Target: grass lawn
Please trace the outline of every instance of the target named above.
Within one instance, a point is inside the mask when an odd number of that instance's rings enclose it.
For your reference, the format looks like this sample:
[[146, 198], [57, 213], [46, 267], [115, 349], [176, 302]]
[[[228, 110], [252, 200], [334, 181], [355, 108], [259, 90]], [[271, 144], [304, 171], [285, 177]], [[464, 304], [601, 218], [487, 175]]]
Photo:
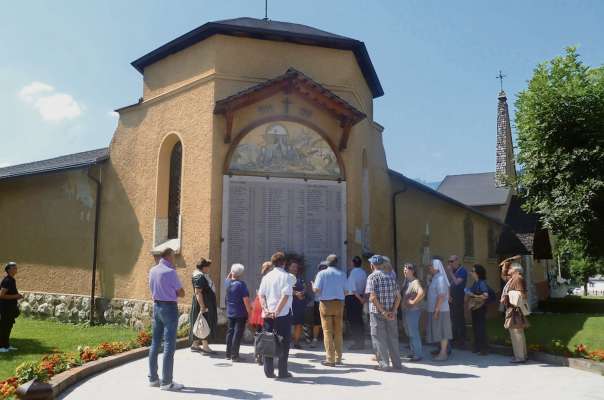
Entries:
[[[604, 349], [604, 315], [600, 314], [534, 314], [528, 317], [531, 325], [525, 332], [527, 340], [527, 344], [540, 344], [548, 348], [553, 340], [559, 340], [572, 351], [579, 344], [584, 344], [591, 350]], [[503, 319], [498, 319], [489, 320], [488, 325], [488, 334], [490, 339], [494, 342], [501, 342], [505, 340], [509, 341], [509, 334], [503, 327]]]
[[96, 345], [102, 342], [121, 341], [126, 341], [136, 338], [136, 333], [133, 329], [111, 325], [87, 327], [87, 326], [23, 318], [17, 319], [11, 335], [11, 346], [18, 347], [19, 351], [0, 354], [0, 381], [13, 375], [16, 366], [25, 361], [36, 361], [46, 354], [54, 352], [74, 352], [81, 345]]

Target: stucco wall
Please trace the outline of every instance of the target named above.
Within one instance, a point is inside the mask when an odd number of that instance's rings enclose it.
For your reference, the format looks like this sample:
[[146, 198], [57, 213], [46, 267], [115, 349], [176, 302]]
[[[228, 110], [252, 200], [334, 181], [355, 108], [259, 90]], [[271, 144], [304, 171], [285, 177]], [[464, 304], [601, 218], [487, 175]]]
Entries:
[[[158, 156], [163, 139], [168, 135], [175, 134], [180, 136], [183, 148], [181, 192], [181, 251], [177, 260], [179, 275], [190, 295], [190, 277], [196, 262], [202, 256], [207, 257], [210, 245], [210, 222], [212, 173], [210, 173], [212, 165], [213, 82], [207, 81], [178, 92], [121, 111], [119, 123], [111, 144], [110, 159], [104, 170], [103, 210], [100, 229], [101, 249], [100, 262], [101, 266], [102, 296], [109, 298], [115, 297], [143, 299], [149, 298], [147, 283], [147, 274], [154, 261], [151, 255], [156, 208], [156, 192], [158, 169]], [[184, 301], [191, 301], [188, 295]]]
[[[412, 262], [421, 266], [421, 257], [427, 223], [429, 227], [429, 244], [431, 257], [437, 255], [445, 259], [451, 255], [459, 255], [463, 263], [469, 270], [473, 264], [481, 264], [486, 268], [488, 284], [496, 291], [500, 289], [498, 261], [488, 257], [488, 233], [489, 226], [493, 226], [498, 232], [499, 225], [492, 221], [468, 210], [445, 201], [409, 185], [393, 176], [392, 180], [393, 190], [405, 190], [397, 198], [396, 203], [397, 211], [398, 255], [399, 265], [405, 262]], [[463, 257], [464, 249], [464, 220], [468, 215], [472, 219], [474, 227], [474, 258]], [[422, 271], [425, 277], [425, 267]]]
[[44, 175], [29, 177], [0, 182], [0, 215], [2, 219], [0, 233], [0, 262], [14, 261], [18, 263], [19, 271], [17, 276], [18, 286], [21, 290], [42, 290], [55, 292], [84, 294], [91, 292], [92, 246], [94, 228], [96, 185], [88, 178], [86, 169]]

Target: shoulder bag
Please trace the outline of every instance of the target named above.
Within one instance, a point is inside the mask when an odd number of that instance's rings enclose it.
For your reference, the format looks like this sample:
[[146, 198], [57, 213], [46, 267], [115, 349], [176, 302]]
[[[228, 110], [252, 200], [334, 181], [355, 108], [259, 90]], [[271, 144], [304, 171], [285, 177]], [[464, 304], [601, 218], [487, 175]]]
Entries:
[[270, 358], [275, 358], [277, 351], [277, 343], [282, 339], [275, 332], [261, 331], [255, 335], [254, 343], [255, 349], [255, 354], [258, 355]]
[[208, 323], [200, 311], [193, 327], [193, 335], [197, 338], [202, 340], [207, 338], [211, 334], [211, 330]]

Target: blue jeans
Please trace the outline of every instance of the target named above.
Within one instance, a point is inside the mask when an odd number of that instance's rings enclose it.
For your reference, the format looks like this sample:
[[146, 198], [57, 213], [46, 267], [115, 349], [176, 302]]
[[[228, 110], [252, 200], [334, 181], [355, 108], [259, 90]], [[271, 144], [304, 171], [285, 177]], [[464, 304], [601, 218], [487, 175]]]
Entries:
[[419, 321], [421, 314], [421, 310], [405, 310], [404, 312], [405, 324], [407, 329], [407, 333], [409, 337], [411, 352], [414, 357], [422, 357], [422, 346], [421, 337], [419, 329]]
[[228, 317], [228, 326], [226, 340], [226, 355], [231, 357], [238, 358], [239, 356], [240, 345], [244, 332], [247, 319], [246, 317], [241, 318], [235, 317]]
[[173, 377], [174, 351], [175, 352], [178, 318], [178, 310], [177, 303], [163, 302], [160, 303], [156, 302], [153, 309], [153, 316], [152, 339], [151, 346], [149, 350], [149, 381], [158, 381], [158, 356], [161, 344], [163, 339], [163, 357], [162, 376], [161, 385], [168, 385], [172, 383]]

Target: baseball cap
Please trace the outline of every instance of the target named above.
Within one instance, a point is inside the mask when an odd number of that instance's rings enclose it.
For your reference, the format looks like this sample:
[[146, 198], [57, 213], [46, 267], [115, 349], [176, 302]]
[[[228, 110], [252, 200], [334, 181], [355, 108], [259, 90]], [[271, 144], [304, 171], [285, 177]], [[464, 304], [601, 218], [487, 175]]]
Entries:
[[385, 261], [383, 256], [379, 255], [372, 255], [374, 256], [370, 257], [368, 261], [372, 264], [375, 265], [379, 265], [384, 264]]

